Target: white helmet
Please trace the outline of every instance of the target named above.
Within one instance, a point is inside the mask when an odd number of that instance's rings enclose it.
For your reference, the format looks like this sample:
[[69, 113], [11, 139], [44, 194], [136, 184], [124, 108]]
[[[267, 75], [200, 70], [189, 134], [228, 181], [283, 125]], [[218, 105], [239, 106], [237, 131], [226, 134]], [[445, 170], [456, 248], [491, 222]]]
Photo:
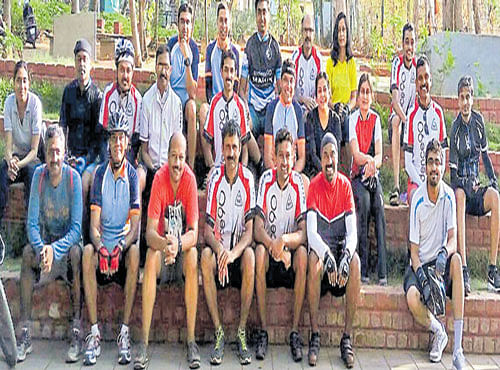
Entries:
[[117, 66], [122, 61], [128, 61], [134, 67], [134, 60], [135, 54], [133, 45], [130, 40], [123, 38], [119, 38], [115, 43], [115, 65]]

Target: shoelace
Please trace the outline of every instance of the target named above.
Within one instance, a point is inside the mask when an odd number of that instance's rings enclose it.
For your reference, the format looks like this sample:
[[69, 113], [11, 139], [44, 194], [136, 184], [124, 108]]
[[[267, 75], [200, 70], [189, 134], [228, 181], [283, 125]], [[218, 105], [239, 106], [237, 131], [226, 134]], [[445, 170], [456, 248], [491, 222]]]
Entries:
[[88, 334], [85, 340], [87, 350], [90, 349], [94, 350], [97, 346], [98, 341], [97, 337], [96, 337], [95, 337], [92, 333]]
[[243, 351], [247, 351], [246, 336], [246, 334], [244, 330], [238, 330], [238, 338], [240, 339], [241, 345]]
[[216, 335], [216, 341], [215, 348], [219, 349], [220, 348], [223, 336], [223, 331], [221, 330], [217, 330]]
[[117, 339], [117, 343], [120, 347], [121, 348], [127, 348], [127, 350], [130, 346], [130, 340], [128, 334], [124, 334], [120, 333]]

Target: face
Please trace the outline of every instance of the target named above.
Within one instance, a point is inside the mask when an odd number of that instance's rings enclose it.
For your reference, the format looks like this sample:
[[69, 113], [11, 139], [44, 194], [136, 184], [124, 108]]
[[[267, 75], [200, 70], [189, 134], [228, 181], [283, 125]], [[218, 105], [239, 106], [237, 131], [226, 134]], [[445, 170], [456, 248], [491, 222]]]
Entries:
[[76, 77], [80, 83], [86, 84], [90, 78], [91, 62], [90, 56], [87, 52], [83, 51], [79, 51], [75, 57], [75, 65]]
[[184, 169], [186, 154], [186, 145], [184, 141], [180, 140], [172, 140], [170, 147], [169, 146], [168, 162], [170, 178], [174, 183], [178, 183], [182, 175]]
[[124, 92], [128, 92], [130, 89], [132, 84], [133, 72], [133, 67], [129, 62], [125, 61], [121, 61], [118, 65], [117, 70], [117, 81], [121, 91]]
[[236, 76], [235, 61], [231, 58], [225, 58], [223, 67], [221, 73], [223, 79], [224, 85], [224, 90], [227, 91], [232, 91], [234, 86], [234, 83]]
[[240, 141], [237, 135], [228, 135], [224, 138], [223, 145], [223, 152], [225, 163], [226, 168], [229, 170], [234, 170], [238, 167], [241, 147], [240, 146]]
[[441, 156], [437, 152], [431, 151], [428, 155], [426, 165], [426, 172], [428, 184], [432, 186], [432, 187], [436, 187], [439, 183], [442, 175], [440, 166], [441, 164]]
[[230, 30], [231, 20], [230, 12], [229, 11], [225, 9], [221, 9], [217, 18], [217, 23], [218, 35], [221, 40], [225, 40], [228, 38]]
[[57, 176], [61, 174], [65, 153], [65, 149], [64, 138], [57, 136], [49, 139], [47, 143], [46, 152], [46, 160], [50, 176]]
[[293, 147], [291, 143], [287, 140], [285, 140], [278, 145], [277, 150], [276, 156], [277, 166], [277, 174], [279, 179], [283, 181], [288, 177], [292, 170], [294, 163]]
[[14, 82], [14, 87], [16, 98], [19, 101], [25, 102], [27, 99], [30, 83], [28, 73], [25, 68], [21, 68], [17, 71]]
[[269, 25], [270, 12], [269, 11], [269, 5], [268, 1], [265, 0], [258, 2], [256, 16], [257, 29], [259, 33], [264, 34], [268, 31]]
[[165, 83], [165, 84], [169, 82], [169, 80], [171, 72], [171, 66], [170, 66], [167, 53], [162, 53], [164, 54], [159, 55], [156, 62], [156, 70], [157, 78], [158, 82]]
[[424, 65], [419, 67], [416, 72], [417, 76], [416, 86], [418, 95], [421, 102], [426, 102], [430, 101], [430, 92], [432, 85], [432, 80], [429, 67], [426, 62]]
[[192, 15], [190, 12], [186, 11], [187, 12], [182, 12], [179, 17], [178, 24], [178, 26], [179, 38], [184, 40], [187, 41], [190, 39], [193, 25], [192, 24]]
[[403, 46], [403, 51], [406, 63], [410, 63], [413, 58], [415, 54], [415, 34], [413, 30], [407, 30], [404, 35]]
[[305, 17], [302, 26], [302, 35], [304, 43], [304, 46], [308, 48], [312, 47], [312, 42], [314, 39], [315, 32], [314, 31], [314, 25], [311, 17]]
[[327, 79], [321, 78], [318, 82], [316, 93], [316, 101], [318, 105], [323, 106], [327, 105], [329, 101], [330, 97], [330, 89], [326, 80]]
[[358, 92], [358, 98], [359, 106], [362, 111], [368, 111], [371, 105], [372, 101], [372, 93], [369, 82], [368, 81], [364, 81], [366, 82], [363, 82]]
[[330, 143], [324, 146], [321, 152], [321, 159], [322, 171], [324, 175], [328, 182], [332, 182], [336, 173], [337, 169], [337, 155], [334, 145]]
[[339, 45], [341, 48], [345, 48], [347, 43], [347, 29], [346, 25], [345, 20], [343, 17], [339, 22], [338, 29], [338, 39]]
[[120, 167], [125, 156], [126, 151], [128, 146], [128, 137], [126, 133], [122, 131], [118, 131], [116, 132], [112, 132], [110, 136], [109, 141], [110, 159], [112, 164], [114, 168]]
[[468, 120], [470, 116], [473, 103], [473, 96], [470, 91], [469, 87], [465, 87], [461, 89], [460, 90], [458, 101], [459, 109], [464, 119]]
[[295, 78], [292, 74], [288, 73], [286, 73], [282, 75], [281, 82], [281, 95], [285, 103], [291, 103], [292, 99], [294, 95], [295, 83]]

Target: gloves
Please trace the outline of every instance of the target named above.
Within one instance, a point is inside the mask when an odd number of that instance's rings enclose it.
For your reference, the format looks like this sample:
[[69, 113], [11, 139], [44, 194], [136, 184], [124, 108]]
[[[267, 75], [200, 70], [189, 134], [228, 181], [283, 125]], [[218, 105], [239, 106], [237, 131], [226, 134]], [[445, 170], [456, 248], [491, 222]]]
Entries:
[[325, 252], [324, 261], [324, 271], [325, 271], [329, 274], [336, 272], [337, 268], [336, 261], [330, 250], [328, 250]]
[[419, 283], [421, 289], [422, 299], [425, 305], [428, 307], [431, 305], [431, 291], [427, 277], [424, 272], [424, 271], [421, 265], [417, 270], [416, 273], [417, 279]]
[[348, 279], [350, 270], [350, 266], [351, 258], [349, 250], [346, 247], [343, 252], [339, 266], [339, 274], [346, 280]]
[[115, 247], [112, 252], [110, 256], [111, 261], [110, 264], [110, 268], [111, 272], [115, 272], [118, 270], [119, 264], [121, 257], [124, 243], [122, 239]]
[[439, 252], [435, 263], [436, 273], [440, 276], [444, 276], [448, 257], [448, 253], [445, 247], [442, 247]]
[[108, 250], [103, 246], [102, 245], [98, 252], [99, 254], [99, 266], [101, 273], [108, 273], [109, 271], [109, 265], [108, 261], [110, 256]]

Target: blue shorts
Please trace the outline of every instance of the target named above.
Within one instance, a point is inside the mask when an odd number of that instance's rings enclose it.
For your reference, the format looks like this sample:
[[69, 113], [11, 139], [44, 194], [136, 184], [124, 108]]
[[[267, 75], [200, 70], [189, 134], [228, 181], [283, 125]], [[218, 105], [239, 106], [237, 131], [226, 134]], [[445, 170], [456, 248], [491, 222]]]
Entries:
[[264, 134], [266, 119], [266, 109], [264, 109], [260, 111], [255, 110], [252, 104], [249, 104], [249, 112], [251, 117], [252, 123], [252, 133], [255, 139], [257, 140], [259, 136]]

